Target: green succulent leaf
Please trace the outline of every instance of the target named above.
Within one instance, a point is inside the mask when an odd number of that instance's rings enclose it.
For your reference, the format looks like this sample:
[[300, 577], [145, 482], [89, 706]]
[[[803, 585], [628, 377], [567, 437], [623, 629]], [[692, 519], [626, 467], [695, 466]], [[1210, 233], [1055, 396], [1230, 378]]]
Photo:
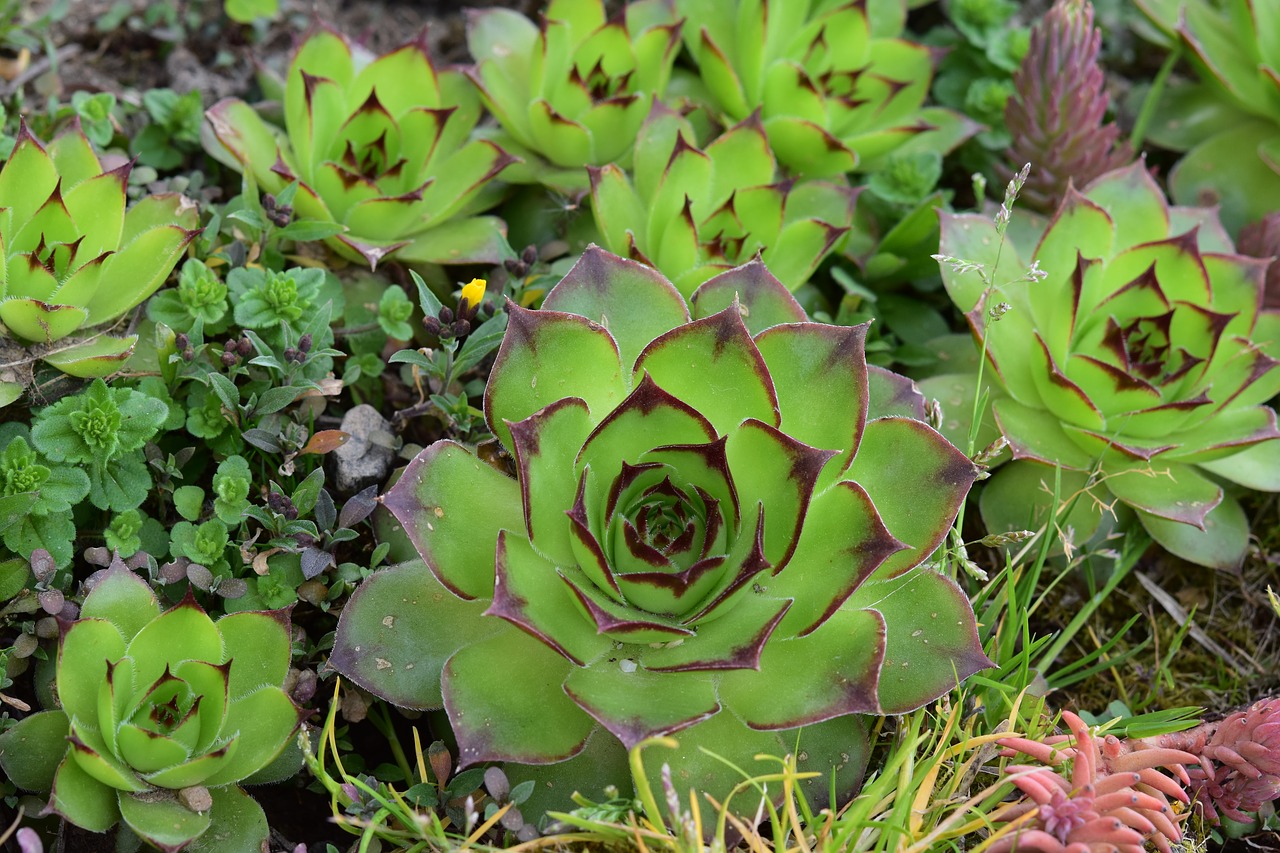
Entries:
[[1238, 501], [1230, 495], [1224, 495], [1221, 502], [1204, 517], [1202, 530], [1194, 526], [1173, 521], [1138, 510], [1137, 515], [1142, 526], [1161, 547], [1182, 558], [1203, 566], [1228, 571], [1236, 571], [1243, 561], [1248, 548], [1249, 521]]
[[[933, 693], [921, 689], [921, 685], [952, 679], [956, 685], [970, 673], [993, 665], [981, 650], [976, 623], [964, 592], [950, 579], [927, 568], [921, 568], [890, 580], [866, 584], [850, 600], [845, 608], [865, 607], [881, 616], [886, 626], [883, 664], [877, 689], [882, 713], [903, 713], [921, 706], [931, 700]], [[922, 678], [919, 671], [925, 667], [930, 672]]]
[[159, 602], [151, 588], [137, 575], [119, 565], [110, 568], [85, 599], [81, 609], [81, 619], [99, 619], [112, 624], [128, 643], [150, 622], [160, 614]]
[[[777, 395], [764, 360], [751, 338], [738, 310], [732, 306], [716, 314], [685, 324], [654, 339], [636, 360], [632, 380], [647, 375], [664, 390], [694, 407], [721, 433], [727, 433], [747, 418], [755, 418], [775, 427], [779, 421]], [[725, 377], [723, 386], [713, 387], [704, 381], [700, 369]]]
[[[732, 671], [721, 677], [719, 694], [728, 709], [746, 719], [757, 729], [790, 729], [853, 713], [880, 713], [875, 689], [884, 655], [884, 619], [873, 611], [840, 612], [832, 614], [812, 633], [780, 640], [767, 644], [761, 657], [759, 671]], [[805, 660], [831, 661], [820, 670], [795, 664]]]
[[616, 342], [602, 326], [579, 315], [547, 311], [530, 311], [510, 304], [510, 319], [507, 333], [495, 359], [493, 374], [484, 397], [485, 415], [492, 431], [506, 447], [511, 448], [510, 430], [503, 421], [520, 421], [566, 395], [565, 388], [572, 376], [577, 394], [598, 418], [618, 404], [628, 389]]
[[517, 483], [452, 441], [440, 441], [416, 458], [384, 499], [384, 505], [399, 520], [437, 578], [454, 593], [467, 599], [486, 598], [493, 593], [493, 556], [499, 531], [524, 529], [525, 521]]
[[66, 757], [69, 722], [67, 715], [62, 710], [50, 710], [35, 713], [19, 721], [0, 735], [0, 768], [14, 785], [26, 790], [42, 792], [51, 790], [60, 762]]
[[68, 757], [59, 765], [53, 781], [50, 808], [65, 819], [79, 827], [95, 832], [105, 832], [115, 825], [120, 819], [117, 791], [89, 775], [76, 760]]
[[229, 853], [260, 848], [268, 840], [269, 832], [267, 820], [261, 806], [251, 797], [237, 786], [224, 786], [209, 791], [213, 801], [209, 814], [210, 826], [185, 849], [191, 853]]
[[107, 620], [99, 618], [88, 618], [76, 621], [60, 638], [58, 657], [57, 693], [61, 706], [72, 720], [94, 721], [97, 717], [98, 699], [98, 686], [105, 680], [108, 663], [124, 656], [127, 642], [117, 627]]
[[212, 819], [210, 814], [193, 811], [173, 797], [162, 799], [143, 799], [137, 796], [124, 795], [119, 798], [119, 809], [124, 821], [137, 835], [162, 851], [177, 851], [185, 848], [209, 828]]
[[[614, 256], [593, 244], [587, 248], [567, 274], [544, 299], [543, 309], [581, 315], [605, 328], [617, 344], [623, 367], [633, 366], [644, 347], [657, 337], [690, 321], [689, 311], [679, 293], [652, 268]], [[604, 282], [618, 282], [619, 286], [604, 286]]]
[[[586, 712], [629, 749], [645, 738], [658, 734], [671, 734], [710, 717], [720, 710], [715, 684], [709, 675], [697, 672], [657, 673], [636, 666], [633, 658], [615, 658], [598, 661], [595, 666], [573, 669], [564, 686], [565, 692]], [[663, 702], [652, 702], [653, 695], [663, 695]]]
[[737, 303], [739, 312], [750, 333], [756, 335], [774, 326], [786, 323], [802, 323], [808, 320], [807, 314], [783, 284], [771, 274], [763, 262], [753, 260], [741, 266], [710, 278], [693, 293], [690, 300], [693, 316], [698, 319], [711, 316]]
[[[877, 571], [877, 577], [886, 579], [897, 577], [929, 556], [941, 543], [954, 520], [955, 509], [976, 478], [978, 469], [961, 452], [928, 426], [916, 420], [897, 417], [885, 417], [868, 422], [857, 454], [847, 476], [866, 489], [890, 533], [908, 547], [887, 558]], [[923, 505], [910, 490], [901, 486], [909, 482], [922, 493], [948, 495], [948, 499], [930, 501]], [[927, 505], [931, 511], [921, 511]]]
[[561, 687], [572, 666], [564, 657], [518, 629], [508, 628], [457, 650], [444, 666], [441, 689], [458, 740], [459, 764], [463, 767], [498, 758], [529, 763], [547, 763], [568, 758], [581, 751], [594, 726], [593, 720], [574, 703]]
[[[415, 561], [381, 570], [353, 592], [340, 620], [331, 664], [361, 686], [404, 707], [427, 709], [444, 707], [439, 681], [446, 661], [457, 648], [505, 630], [501, 621], [481, 618], [489, 601], [463, 600], [440, 583], [422, 563]], [[442, 623], [451, 626], [448, 634], [437, 629]]]

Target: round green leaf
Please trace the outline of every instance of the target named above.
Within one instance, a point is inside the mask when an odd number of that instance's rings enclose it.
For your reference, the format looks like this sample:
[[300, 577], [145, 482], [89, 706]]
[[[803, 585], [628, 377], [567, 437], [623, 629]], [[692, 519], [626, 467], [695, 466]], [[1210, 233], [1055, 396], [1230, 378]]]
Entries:
[[35, 713], [19, 721], [12, 727], [0, 734], [0, 767], [11, 782], [19, 788], [41, 792], [51, 790], [59, 763], [66, 757], [69, 722], [66, 714], [61, 709]]
[[174, 797], [162, 799], [149, 798], [143, 799], [136, 796], [121, 795], [119, 799], [119, 810], [126, 824], [140, 837], [166, 853], [173, 853], [184, 848], [208, 829], [212, 821], [211, 814], [192, 811]]
[[444, 587], [421, 562], [416, 561], [379, 570], [356, 589], [341, 613], [330, 661], [335, 670], [364, 688], [399, 706], [422, 709], [442, 708], [440, 680], [445, 661], [461, 646], [506, 629], [501, 620], [482, 617], [488, 601], [465, 601]]
[[556, 652], [516, 628], [508, 626], [503, 631], [459, 650], [445, 665], [441, 685], [445, 706], [458, 743], [460, 767], [493, 760], [546, 763], [564, 760], [580, 752], [596, 723], [565, 694], [562, 686], [573, 665]]

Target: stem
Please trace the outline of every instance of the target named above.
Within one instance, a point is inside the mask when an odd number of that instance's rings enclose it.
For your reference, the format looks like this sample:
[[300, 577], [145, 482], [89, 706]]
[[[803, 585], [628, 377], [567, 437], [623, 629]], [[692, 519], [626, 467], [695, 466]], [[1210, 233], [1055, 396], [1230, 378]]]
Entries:
[[375, 708], [370, 708], [369, 719], [384, 737], [387, 741], [397, 765], [402, 772], [405, 780], [412, 780], [413, 774], [407, 757], [394, 733], [393, 727], [388, 708], [384, 705], [379, 705], [375, 714]]
[[1154, 79], [1145, 97], [1137, 117], [1129, 140], [1131, 148], [1135, 151], [1140, 150], [1148, 126], [1153, 118], [1169, 76], [1173, 68], [1181, 57], [1182, 47], [1180, 42], [1175, 42], [1174, 48], [1165, 60]]
[[[629, 765], [637, 795], [651, 823], [659, 829], [665, 825], [644, 768], [642, 753], [645, 748], [652, 745], [659, 745], [674, 749], [679, 743], [672, 737], [650, 737], [635, 745], [629, 752]], [[676, 819], [673, 814], [672, 819]]]

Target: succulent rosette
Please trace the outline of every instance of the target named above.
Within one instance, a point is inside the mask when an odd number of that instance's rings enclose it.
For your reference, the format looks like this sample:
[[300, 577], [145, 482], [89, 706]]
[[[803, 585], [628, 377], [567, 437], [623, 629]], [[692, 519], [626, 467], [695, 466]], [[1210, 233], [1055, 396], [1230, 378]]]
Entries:
[[691, 123], [671, 109], [656, 103], [636, 139], [633, 178], [615, 164], [589, 169], [593, 217], [605, 245], [611, 252], [642, 261], [660, 271], [687, 297], [705, 280], [761, 254], [772, 273], [792, 291], [801, 286], [851, 227], [857, 191], [839, 183], [783, 179], [758, 115], [753, 114], [700, 149]]
[[1168, 86], [1147, 136], [1156, 144], [1186, 153], [1169, 173], [1171, 197], [1180, 204], [1220, 205], [1223, 221], [1232, 233], [1280, 208], [1280, 39], [1280, 11], [1274, 3], [1251, 0], [1227, 0], [1222, 3], [1194, 3], [1183, 0], [1136, 0], [1138, 6], [1197, 69], [1202, 82]]
[[716, 109], [733, 121], [740, 121], [759, 109], [770, 145], [778, 158], [790, 171], [810, 177], [832, 176], [855, 170], [873, 171], [884, 158], [912, 140], [912, 145], [944, 153], [980, 129], [956, 112], [923, 106], [932, 80], [934, 59], [927, 47], [899, 38], [906, 20], [906, 0], [745, 0], [677, 0], [677, 9], [685, 19], [684, 42], [697, 63], [701, 80]]
[[117, 561], [85, 598], [79, 620], [63, 625], [55, 668], [58, 708], [30, 715], [0, 736], [0, 766], [14, 783], [29, 790], [52, 791], [49, 808], [70, 822], [90, 831], [105, 832], [122, 820], [135, 834], [162, 850], [245, 851], [265, 846], [268, 831], [262, 809], [236, 785], [245, 781], [271, 781], [293, 774], [298, 762], [281, 771], [272, 766], [297, 727], [302, 714], [281, 688], [290, 660], [289, 620], [285, 611], [235, 613], [213, 622], [190, 596], [165, 613], [148, 585]]
[[480, 91], [486, 105], [504, 131], [494, 138], [503, 148], [525, 161], [507, 172], [503, 178], [542, 182], [568, 193], [588, 189], [584, 165], [600, 166], [612, 162], [626, 163], [638, 131], [649, 112], [652, 100], [663, 96], [680, 43], [680, 27], [669, 0], [641, 0], [627, 4], [620, 18], [607, 21], [603, 0], [553, 0], [546, 6], [540, 26], [512, 9], [493, 8], [468, 11], [467, 43], [476, 64], [467, 72]]
[[[998, 471], [984, 490], [981, 507], [990, 530], [1019, 529], [1043, 525], [1056, 465], [1063, 469], [1060, 493], [1066, 499], [1091, 483], [1070, 519], [1080, 543], [1092, 536], [1106, 510], [1129, 508], [1156, 542], [1177, 555], [1206, 566], [1233, 567], [1244, 558], [1249, 526], [1240, 505], [1226, 489], [1232, 484], [1280, 492], [1280, 445], [1275, 412], [1264, 404], [1280, 390], [1280, 315], [1259, 310], [1267, 261], [1236, 255], [1213, 210], [1170, 207], [1144, 167], [1136, 164], [1104, 175], [1081, 192], [1071, 188], [1029, 258], [1001, 241], [990, 221], [980, 216], [942, 214], [941, 254], [986, 264], [998, 286], [986, 289], [981, 276], [944, 265], [943, 280], [954, 302], [965, 312], [994, 369], [994, 420], [1011, 444], [1015, 462]], [[1020, 278], [1030, 258], [1048, 276], [1041, 282], [1000, 285]], [[996, 321], [990, 311], [1001, 302], [1010, 308]]]
[[340, 254], [375, 265], [392, 251], [403, 261], [441, 263], [495, 263], [513, 255], [505, 240], [505, 224], [493, 216], [474, 216], [498, 201], [492, 180], [514, 159], [491, 141], [469, 138], [483, 111], [479, 97], [461, 70], [434, 68], [422, 37], [376, 59], [332, 30], [320, 29], [301, 44], [288, 69], [284, 90], [284, 132], [269, 126], [248, 103], [224, 98], [207, 112], [212, 138], [205, 138], [208, 152], [237, 170], [249, 173], [263, 190], [275, 193], [297, 180], [293, 205], [297, 216], [343, 226], [328, 242]]
[[[152, 194], [127, 209], [126, 188], [131, 163], [104, 172], [92, 146], [75, 122], [45, 147], [22, 124], [12, 153], [0, 171], [0, 319], [5, 337], [16, 339], [18, 352], [10, 352], [9, 367], [0, 374], [0, 406], [12, 402], [31, 381], [30, 363], [38, 359], [77, 377], [98, 377], [117, 371], [133, 351], [137, 336], [89, 335], [89, 330], [120, 317], [157, 291], [199, 229], [195, 204], [178, 194]], [[25, 366], [10, 373], [14, 363]]]
[[865, 365], [864, 328], [812, 324], [786, 290], [757, 260], [708, 281], [687, 302], [654, 270], [591, 247], [535, 312], [508, 303], [511, 320], [484, 397], [488, 423], [513, 460], [514, 478], [451, 440], [424, 449], [383, 499], [424, 558], [375, 573], [355, 592], [340, 618], [331, 665], [355, 682], [401, 707], [446, 709], [463, 765], [506, 761], [511, 778], [539, 778], [536, 807], [564, 806], [574, 789], [589, 792], [627, 779], [625, 750], [650, 736], [676, 733], [681, 748], [652, 760], [671, 763], [676, 783], [723, 797], [741, 777], [703, 749], [748, 769], [758, 753], [803, 753], [801, 764], [846, 795], [857, 782], [867, 758], [858, 714], [899, 714], [931, 701], [989, 662], [980, 650], [971, 606], [954, 581], [922, 563], [943, 540], [976, 474], [975, 465], [914, 414], [924, 402], [906, 379]]

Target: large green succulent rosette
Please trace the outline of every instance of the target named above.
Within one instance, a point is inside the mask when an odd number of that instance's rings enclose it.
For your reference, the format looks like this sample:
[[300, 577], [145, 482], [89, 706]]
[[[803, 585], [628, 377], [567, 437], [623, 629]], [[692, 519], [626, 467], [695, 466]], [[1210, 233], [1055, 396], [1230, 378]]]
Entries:
[[376, 573], [354, 593], [340, 620], [331, 664], [355, 682], [401, 707], [445, 709], [464, 765], [504, 761], [512, 779], [538, 778], [533, 808], [566, 807], [574, 789], [590, 794], [627, 779], [626, 750], [649, 736], [676, 734], [678, 751], [647, 754], [652, 773], [669, 761], [677, 785], [723, 797], [741, 777], [703, 749], [750, 770], [755, 755], [795, 753], [844, 796], [858, 783], [867, 755], [859, 714], [894, 714], [918, 708], [985, 665], [970, 604], [953, 580], [921, 564], [943, 540], [977, 472], [972, 463], [914, 414], [923, 402], [907, 380], [865, 365], [864, 328], [814, 324], [758, 260], [710, 280], [687, 302], [654, 270], [591, 247], [535, 312], [510, 305], [511, 321], [485, 395], [487, 421], [512, 459], [514, 477], [452, 441], [440, 441], [423, 451], [384, 498], [423, 558]]
[[[1280, 390], [1280, 316], [1260, 310], [1265, 261], [1237, 255], [1212, 209], [1171, 208], [1141, 163], [1103, 175], [1081, 192], [1071, 189], [1032, 252], [1025, 254], [1002, 242], [990, 221], [976, 215], [942, 214], [941, 254], [985, 264], [997, 283], [1019, 280], [1032, 259], [1047, 276], [1044, 280], [985, 288], [981, 276], [943, 264], [943, 279], [954, 302], [967, 313], [974, 335], [990, 357], [994, 420], [1011, 445], [1015, 462], [1000, 469], [985, 488], [980, 506], [989, 530], [1019, 529], [1044, 524], [1056, 465], [1061, 467], [1060, 496], [1069, 497], [1088, 488], [1070, 518], [1079, 545], [1093, 534], [1102, 518], [1129, 509], [1160, 546], [1201, 565], [1229, 568], [1243, 560], [1249, 533], [1246, 517], [1230, 491], [1231, 485], [1280, 492], [1280, 445], [1275, 412], [1264, 404]], [[929, 379], [924, 390], [942, 399], [954, 389], [972, 407], [973, 376]], [[990, 310], [1002, 303], [1010, 307], [994, 322]]]
[[503, 179], [542, 183], [568, 193], [587, 190], [586, 165], [601, 166], [614, 161], [626, 167], [639, 128], [649, 112], [652, 100], [663, 96], [680, 43], [680, 28], [670, 0], [640, 0], [628, 3], [619, 18], [607, 19], [603, 0], [552, 0], [544, 10], [540, 26], [511, 9], [494, 8], [469, 11], [466, 42], [477, 63], [466, 71], [480, 91], [486, 106], [501, 124], [502, 132], [492, 138], [524, 162], [506, 172]]
[[421, 37], [382, 57], [373, 57], [332, 30], [319, 29], [301, 44], [285, 78], [283, 131], [270, 125], [247, 103], [228, 97], [209, 109], [206, 146], [211, 154], [237, 170], [251, 174], [260, 188], [275, 193], [297, 180], [294, 208], [300, 217], [339, 224], [345, 229], [327, 241], [340, 254], [375, 265], [393, 251], [403, 262], [492, 263], [513, 256], [505, 238], [505, 224], [495, 217], [475, 215], [499, 201], [493, 179], [514, 159], [493, 142], [470, 138], [483, 112], [479, 97], [461, 70], [434, 68]]
[[685, 18], [684, 41], [698, 65], [701, 84], [717, 111], [736, 122], [760, 110], [771, 148], [789, 171], [809, 177], [829, 177], [855, 170], [866, 172], [878, 169], [888, 155], [906, 146], [945, 153], [981, 128], [951, 110], [923, 106], [932, 80], [934, 59], [928, 48], [900, 38], [908, 9], [904, 0], [676, 0], [677, 11]]
[[699, 149], [694, 127], [682, 114], [656, 102], [636, 138], [632, 176], [614, 164], [589, 169], [592, 212], [604, 245], [614, 253], [647, 263], [668, 278], [687, 299], [702, 282], [759, 254], [770, 269], [791, 291], [800, 287], [851, 228], [857, 191], [837, 182], [788, 179], [780, 173], [758, 114], [753, 114]]
[[198, 213], [192, 201], [178, 194], [155, 194], [142, 199], [127, 209], [126, 187], [131, 163], [103, 172], [98, 157], [77, 122], [45, 146], [22, 125], [12, 152], [0, 172], [0, 350], [5, 367], [0, 369], [0, 407], [13, 401], [31, 381], [30, 363], [39, 360], [76, 377], [101, 377], [118, 370], [133, 352], [138, 336], [113, 337], [95, 329], [124, 315], [158, 289], [198, 230]]
[[239, 782], [276, 780], [292, 774], [299, 765], [272, 766], [298, 726], [302, 713], [281, 688], [290, 662], [289, 618], [285, 611], [235, 613], [213, 622], [190, 596], [165, 613], [148, 585], [117, 561], [85, 598], [79, 620], [62, 625], [56, 668], [57, 709], [31, 714], [0, 736], [0, 766], [18, 787], [51, 793], [48, 809], [81, 828], [103, 833], [121, 821], [157, 849], [239, 853], [266, 845], [267, 825], [262, 809], [237, 786]]

